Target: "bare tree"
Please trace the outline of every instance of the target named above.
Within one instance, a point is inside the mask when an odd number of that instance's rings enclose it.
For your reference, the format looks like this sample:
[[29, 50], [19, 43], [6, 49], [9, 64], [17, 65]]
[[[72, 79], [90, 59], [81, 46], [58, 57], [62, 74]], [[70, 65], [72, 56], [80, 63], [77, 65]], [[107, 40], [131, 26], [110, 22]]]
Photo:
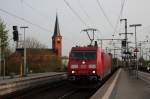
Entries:
[[[29, 48], [47, 48], [47, 46], [46, 45], [41, 43], [41, 42], [34, 38], [28, 38], [30, 37], [26, 38], [26, 47]], [[24, 42], [22, 40], [22, 43], [21, 41], [19, 45], [23, 47], [24, 46]]]

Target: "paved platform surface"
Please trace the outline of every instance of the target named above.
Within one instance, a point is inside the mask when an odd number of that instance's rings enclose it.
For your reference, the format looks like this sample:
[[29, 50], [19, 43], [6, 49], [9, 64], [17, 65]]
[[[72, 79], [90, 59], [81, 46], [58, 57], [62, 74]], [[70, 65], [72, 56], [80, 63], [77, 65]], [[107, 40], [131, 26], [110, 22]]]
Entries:
[[124, 70], [122, 69], [121, 73], [116, 86], [111, 97], [109, 98], [112, 99], [150, 99], [150, 84], [149, 84], [146, 82], [140, 79], [137, 79], [137, 78], [134, 73], [130, 73], [126, 70]]
[[35, 78], [43, 77], [48, 76], [52, 76], [60, 74], [65, 74], [65, 72], [49, 72], [45, 73], [38, 73], [32, 74], [28, 74], [28, 76], [24, 77], [19, 77], [18, 75], [14, 76], [14, 78], [9, 77], [11, 76], [6, 76], [4, 80], [3, 77], [0, 76], [0, 85], [6, 83], [8, 83], [9, 85], [10, 82], [17, 81], [30, 79]]

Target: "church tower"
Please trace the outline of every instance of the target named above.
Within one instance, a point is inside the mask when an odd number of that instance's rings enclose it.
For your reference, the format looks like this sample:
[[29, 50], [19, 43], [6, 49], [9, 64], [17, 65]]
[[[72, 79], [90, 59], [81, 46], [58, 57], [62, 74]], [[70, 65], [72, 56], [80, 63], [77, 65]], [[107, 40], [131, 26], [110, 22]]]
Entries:
[[56, 14], [55, 28], [54, 26], [54, 33], [52, 37], [52, 48], [56, 54], [57, 56], [61, 57], [62, 53], [62, 36], [60, 35], [60, 31], [59, 27], [58, 18]]

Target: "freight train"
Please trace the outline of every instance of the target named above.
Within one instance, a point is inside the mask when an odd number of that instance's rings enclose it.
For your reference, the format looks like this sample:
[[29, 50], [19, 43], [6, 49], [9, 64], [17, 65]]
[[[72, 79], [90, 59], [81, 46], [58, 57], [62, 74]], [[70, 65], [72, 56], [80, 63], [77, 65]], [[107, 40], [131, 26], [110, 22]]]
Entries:
[[109, 75], [113, 70], [112, 61], [112, 54], [110, 53], [105, 53], [101, 48], [96, 45], [88, 45], [90, 46], [83, 47], [77, 46], [72, 48], [69, 55], [69, 60], [67, 69], [68, 73], [68, 79], [71, 81], [75, 81], [83, 79], [98, 81], [103, 81], [103, 79]]

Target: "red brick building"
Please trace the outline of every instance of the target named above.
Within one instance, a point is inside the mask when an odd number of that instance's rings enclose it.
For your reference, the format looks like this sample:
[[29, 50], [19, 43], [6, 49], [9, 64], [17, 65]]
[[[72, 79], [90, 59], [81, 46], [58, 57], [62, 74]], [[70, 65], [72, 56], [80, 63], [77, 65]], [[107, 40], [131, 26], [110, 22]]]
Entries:
[[[54, 29], [54, 33], [52, 37], [52, 49], [43, 49], [27, 48], [27, 54], [26, 52], [27, 60], [27, 69], [30, 73], [30, 71], [35, 72], [41, 72], [56, 71], [60, 70], [61, 63], [62, 47], [62, 36], [60, 34], [59, 24], [58, 21], [58, 17], [56, 16], [55, 26]], [[12, 72], [19, 74], [20, 74], [22, 70], [23, 72], [23, 68], [24, 48], [19, 48], [7, 59], [6, 64], [6, 73], [8, 74]]]

